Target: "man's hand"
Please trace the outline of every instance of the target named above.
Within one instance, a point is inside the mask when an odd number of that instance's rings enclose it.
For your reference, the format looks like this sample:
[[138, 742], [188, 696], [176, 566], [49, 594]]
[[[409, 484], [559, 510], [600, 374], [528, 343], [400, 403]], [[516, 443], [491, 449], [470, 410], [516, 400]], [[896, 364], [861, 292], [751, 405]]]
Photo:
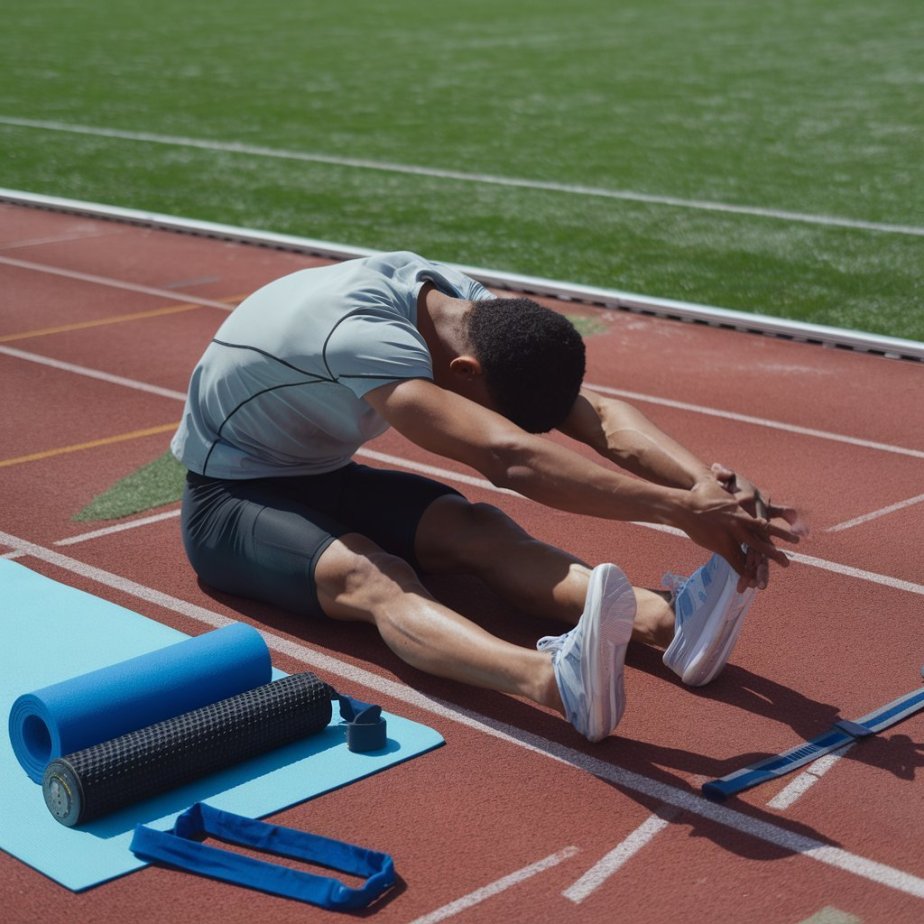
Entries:
[[714, 463], [711, 467], [712, 474], [730, 493], [734, 494], [740, 505], [752, 515], [769, 519], [784, 519], [799, 536], [808, 536], [809, 530], [800, 512], [795, 508], [788, 505], [773, 504], [768, 496], [763, 495], [749, 480], [720, 463]]
[[[809, 528], [800, 512], [792, 506], [775, 504], [747, 479], [720, 463], [714, 463], [711, 468], [712, 474], [728, 493], [733, 495], [740, 506], [754, 517], [766, 521], [779, 520], [788, 524], [789, 530], [796, 538], [786, 540], [795, 542], [809, 534]], [[763, 589], [769, 584], [769, 557], [749, 545], [745, 550], [746, 565], [738, 587], [739, 592], [751, 585]]]

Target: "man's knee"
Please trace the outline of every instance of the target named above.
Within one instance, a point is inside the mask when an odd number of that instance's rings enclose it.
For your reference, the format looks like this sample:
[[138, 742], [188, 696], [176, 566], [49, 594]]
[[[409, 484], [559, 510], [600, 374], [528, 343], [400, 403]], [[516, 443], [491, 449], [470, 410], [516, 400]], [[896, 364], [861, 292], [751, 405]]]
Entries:
[[428, 512], [418, 532], [416, 554], [426, 571], [440, 571], [468, 568], [482, 560], [496, 540], [508, 541], [514, 537], [528, 538], [522, 529], [505, 513], [491, 504], [470, 502], [457, 496], [440, 499]]
[[406, 561], [383, 550], [373, 542], [357, 534], [350, 534], [336, 540], [322, 553], [315, 570], [315, 585], [321, 607], [330, 616], [372, 620], [377, 608], [397, 596], [415, 589], [419, 584], [418, 576]]

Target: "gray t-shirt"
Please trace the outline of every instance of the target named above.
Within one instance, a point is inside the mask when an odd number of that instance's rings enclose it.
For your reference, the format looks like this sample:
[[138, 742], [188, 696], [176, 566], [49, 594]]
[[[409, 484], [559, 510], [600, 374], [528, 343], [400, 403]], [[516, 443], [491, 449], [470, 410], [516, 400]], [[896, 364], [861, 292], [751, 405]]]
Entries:
[[417, 299], [422, 285], [429, 281], [447, 295], [472, 300], [492, 297], [488, 291], [462, 273], [409, 252], [397, 252], [299, 271], [270, 283], [243, 301], [220, 327], [192, 374], [183, 418], [170, 446], [174, 454], [190, 471], [218, 478], [234, 479], [323, 473], [345, 466], [359, 446], [385, 431], [389, 425], [363, 398], [367, 391], [391, 382], [414, 378], [432, 379], [432, 365], [427, 345], [417, 328]]

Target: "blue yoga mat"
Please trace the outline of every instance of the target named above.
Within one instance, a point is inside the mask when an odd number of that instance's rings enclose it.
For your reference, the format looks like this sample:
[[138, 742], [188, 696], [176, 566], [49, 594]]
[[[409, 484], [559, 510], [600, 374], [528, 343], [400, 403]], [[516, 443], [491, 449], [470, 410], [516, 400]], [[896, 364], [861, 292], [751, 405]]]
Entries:
[[[439, 746], [444, 740], [433, 729], [384, 712], [389, 739], [383, 750], [362, 754], [347, 750], [344, 725], [335, 722], [319, 734], [79, 828], [62, 827], [46, 810], [40, 786], [32, 781], [17, 758], [9, 735], [0, 734], [0, 847], [70, 889], [79, 891], [146, 865], [128, 849], [136, 823], [165, 830], [171, 827], [177, 815], [195, 802], [204, 801], [222, 810], [258, 818], [347, 784]], [[74, 678], [98, 670], [114, 682], [113, 665], [156, 652], [155, 659], [168, 657], [169, 646], [193, 645], [184, 634], [104, 600], [46, 578], [17, 563], [0, 559], [0, 719], [9, 715], [16, 700], [29, 693], [48, 695]], [[207, 634], [216, 638], [231, 630], [242, 635], [233, 640], [247, 649], [257, 632], [242, 625]], [[63, 742], [81, 723], [75, 713], [57, 730]], [[39, 747], [54, 747], [54, 733], [49, 729], [47, 742], [39, 730]]]
[[8, 724], [11, 743], [17, 759], [34, 782], [41, 783], [45, 767], [52, 760], [271, 682], [272, 670], [269, 651], [259, 631], [245, 624], [233, 624], [63, 681], [21, 696], [12, 705]]

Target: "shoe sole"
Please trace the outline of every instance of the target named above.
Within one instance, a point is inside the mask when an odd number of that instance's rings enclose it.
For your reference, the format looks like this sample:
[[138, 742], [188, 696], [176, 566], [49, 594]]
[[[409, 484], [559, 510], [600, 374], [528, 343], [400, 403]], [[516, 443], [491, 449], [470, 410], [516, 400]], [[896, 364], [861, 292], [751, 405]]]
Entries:
[[635, 596], [630, 583], [621, 570], [612, 564], [594, 569], [588, 591], [586, 613], [593, 613], [585, 628], [581, 654], [582, 676], [586, 678], [586, 687], [590, 709], [588, 728], [584, 735], [593, 743], [604, 739], [616, 728], [624, 712], [626, 703], [623, 679], [624, 659], [633, 628], [636, 610]]
[[739, 595], [736, 589], [737, 577], [726, 563], [725, 583], [718, 601], [699, 638], [699, 651], [681, 673], [681, 680], [688, 686], [704, 686], [713, 680], [726, 665], [741, 629], [746, 614], [755, 594], [752, 588]]

